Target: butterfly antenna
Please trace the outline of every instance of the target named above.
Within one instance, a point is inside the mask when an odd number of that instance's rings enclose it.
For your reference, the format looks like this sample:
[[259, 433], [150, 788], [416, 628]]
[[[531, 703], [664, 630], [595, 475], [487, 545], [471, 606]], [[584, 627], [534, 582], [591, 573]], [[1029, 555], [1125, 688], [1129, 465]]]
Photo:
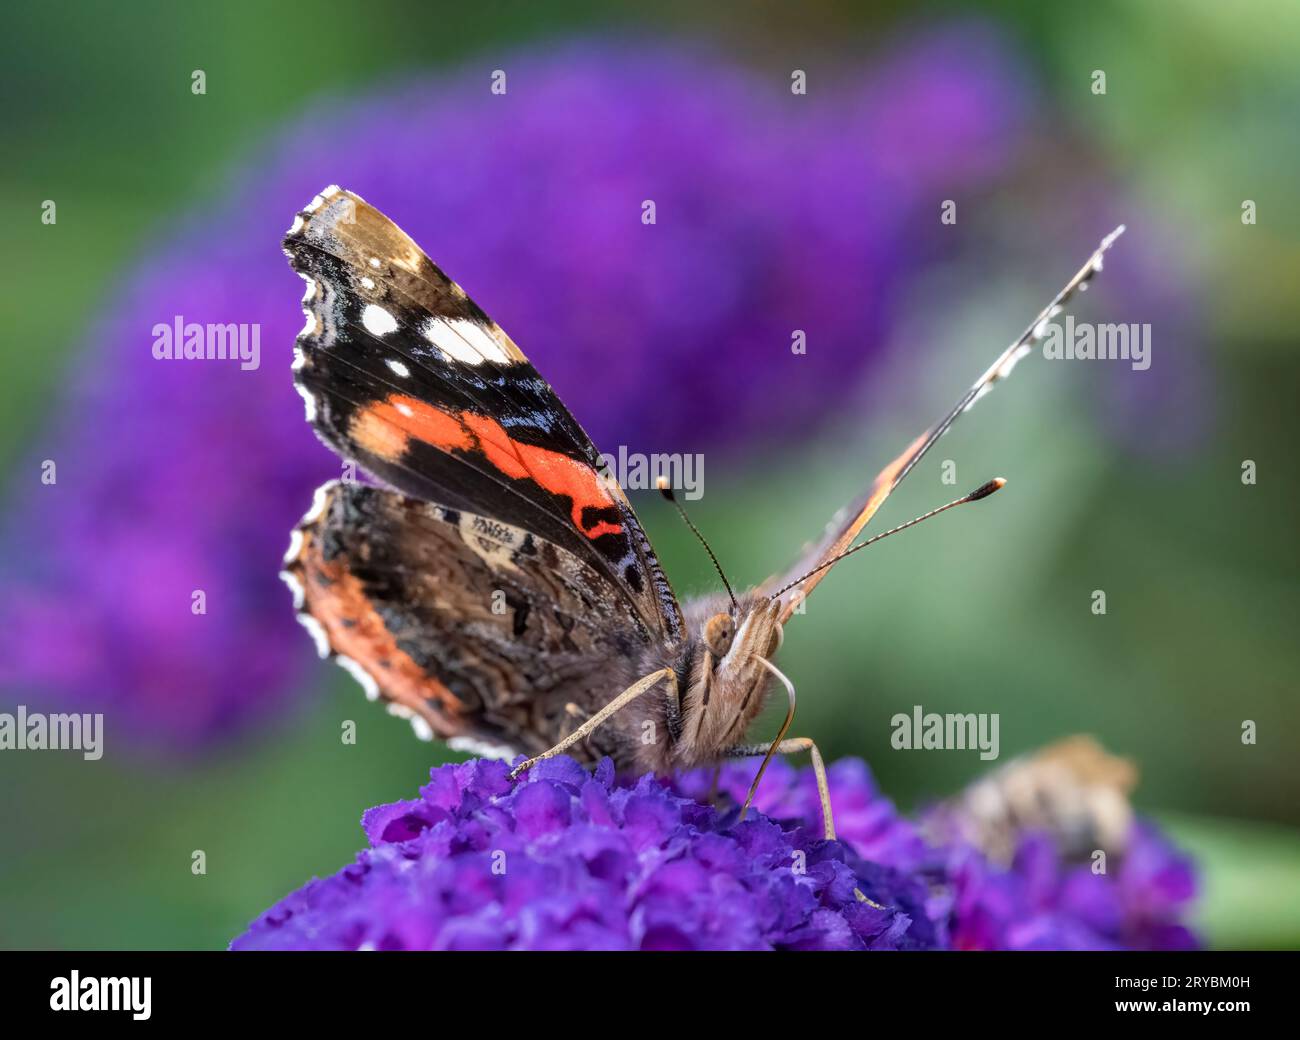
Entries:
[[968, 494], [927, 512], [907, 522], [885, 531], [851, 547], [786, 585], [772, 594], [771, 598], [775, 599], [813, 575], [825, 570], [846, 557], [882, 539], [907, 529], [957, 506], [984, 499], [1001, 489], [1007, 483], [1004, 478], [998, 477], [987, 482]]
[[711, 560], [728, 593], [734, 608], [739, 609], [733, 590], [716, 556], [703, 535], [689, 517], [685, 508], [678, 502], [666, 476], [660, 475], [657, 479], [656, 486], [666, 500], [675, 507], [688, 527], [701, 543]]

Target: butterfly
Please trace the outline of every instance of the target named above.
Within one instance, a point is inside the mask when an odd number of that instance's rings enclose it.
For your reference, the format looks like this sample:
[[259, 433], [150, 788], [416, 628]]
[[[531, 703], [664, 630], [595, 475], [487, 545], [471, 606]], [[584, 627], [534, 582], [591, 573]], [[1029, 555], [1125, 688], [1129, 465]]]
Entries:
[[[515, 343], [386, 216], [349, 191], [331, 185], [296, 216], [282, 243], [292, 266], [307, 282], [292, 371], [310, 423], [324, 444], [381, 482], [331, 481], [317, 491], [311, 508], [293, 531], [282, 574], [322, 656], [331, 657], [426, 738], [444, 738], [453, 748], [504, 757], [526, 755], [514, 775], [561, 751], [590, 762], [608, 755], [620, 769], [663, 773], [739, 757], [763, 757], [742, 816], [772, 755], [809, 751], [817, 778], [826, 837], [835, 837], [824, 767], [814, 741], [787, 737], [796, 704], [794, 685], [774, 663], [786, 623], [835, 564], [868, 544], [958, 505], [981, 500], [1003, 486], [1000, 479], [888, 532], [856, 541], [887, 497], [965, 410], [1012, 370], [1075, 291], [1086, 286], [1122, 227], [1110, 235], [1019, 339], [998, 357], [944, 417], [906, 446], [783, 575], [736, 595], [718, 568], [727, 592], [679, 603], [625, 494], [576, 420]], [[787, 714], [776, 740], [746, 744], [744, 736], [778, 683], [787, 692]]]

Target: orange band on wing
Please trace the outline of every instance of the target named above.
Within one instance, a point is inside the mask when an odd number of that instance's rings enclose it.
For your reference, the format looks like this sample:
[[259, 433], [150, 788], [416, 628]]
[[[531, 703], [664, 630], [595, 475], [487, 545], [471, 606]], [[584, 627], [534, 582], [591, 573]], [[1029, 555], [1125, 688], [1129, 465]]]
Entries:
[[899, 475], [926, 441], [928, 434], [923, 434], [915, 439], [902, 453], [885, 467], [875, 478], [867, 496], [853, 521], [826, 555], [834, 556], [849, 546], [878, 510], [895, 486]]
[[458, 416], [443, 411], [427, 403], [408, 396], [395, 395], [359, 411], [351, 422], [350, 433], [364, 449], [387, 461], [396, 461], [405, 451], [411, 437], [447, 451], [457, 448], [467, 450], [474, 446], [471, 436]]
[[402, 649], [367, 596], [358, 578], [348, 569], [345, 558], [325, 561], [314, 534], [306, 531], [300, 555], [288, 564], [303, 587], [305, 609], [323, 625], [332, 651], [356, 662], [377, 684], [383, 696], [421, 715], [441, 737], [453, 736], [463, 729], [459, 719], [465, 707], [445, 684], [422, 668]]
[[550, 493], [571, 499], [571, 517], [574, 527], [590, 539], [623, 532], [623, 525], [603, 520], [584, 528], [582, 515], [586, 509], [602, 510], [621, 506], [594, 468], [559, 452], [518, 441], [496, 420], [467, 411], [446, 411], [407, 395], [393, 395], [356, 413], [349, 432], [362, 448], [384, 460], [395, 461], [406, 451], [411, 438], [446, 452], [480, 450], [493, 467], [511, 479], [530, 479]]
[[[851, 545], [893, 490], [901, 473], [924, 446], [928, 438], [928, 432], [916, 439], [877, 475], [864, 498], [860, 499], [850, 510], [851, 520], [833, 537], [829, 537], [818, 546], [814, 554], [798, 562], [796, 573], [806, 573], [837, 556]], [[792, 616], [798, 605], [829, 572], [828, 568], [810, 574], [797, 590], [798, 594], [787, 598], [779, 619], [784, 624]]]
[[490, 461], [509, 476], [530, 478], [552, 493], [569, 497], [572, 502], [572, 519], [575, 526], [591, 540], [607, 533], [621, 534], [622, 525], [601, 521], [589, 528], [583, 527], [582, 514], [585, 508], [607, 509], [618, 505], [607, 486], [590, 466], [554, 451], [514, 440], [498, 422], [487, 417], [464, 413], [464, 421], [476, 438]]

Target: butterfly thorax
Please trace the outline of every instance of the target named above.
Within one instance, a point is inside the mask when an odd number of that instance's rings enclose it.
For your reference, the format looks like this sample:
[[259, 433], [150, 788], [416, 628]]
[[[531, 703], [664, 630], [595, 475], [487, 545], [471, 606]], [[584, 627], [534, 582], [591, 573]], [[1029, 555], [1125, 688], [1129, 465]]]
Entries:
[[[638, 743], [632, 758], [638, 768], [660, 772], [715, 763], [743, 739], [746, 731], [765, 706], [771, 677], [758, 658], [770, 659], [781, 643], [781, 629], [777, 618], [779, 605], [756, 593], [743, 594], [734, 606], [726, 596], [706, 596], [683, 605], [687, 636], [668, 665], [677, 676], [678, 696], [675, 702], [669, 689], [652, 697], [643, 710]], [[646, 662], [647, 673], [655, 667], [653, 660]]]

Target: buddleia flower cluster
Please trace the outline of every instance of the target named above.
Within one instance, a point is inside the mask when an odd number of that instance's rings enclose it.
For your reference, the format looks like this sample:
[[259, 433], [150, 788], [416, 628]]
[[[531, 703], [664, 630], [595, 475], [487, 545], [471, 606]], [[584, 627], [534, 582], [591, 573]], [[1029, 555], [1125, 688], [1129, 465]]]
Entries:
[[[1025, 821], [1006, 847], [982, 847], [974, 831], [994, 825], [988, 797], [977, 812], [962, 795], [909, 821], [880, 793], [863, 761], [843, 759], [828, 770], [839, 840], [826, 841], [812, 770], [776, 760], [763, 780], [753, 811], [739, 821], [738, 807], [752, 778], [752, 767], [736, 764], [677, 776], [621, 778], [607, 759], [591, 772], [565, 756], [539, 763], [516, 782], [503, 761], [479, 760], [436, 767], [417, 798], [371, 808], [361, 821], [371, 845], [338, 874], [312, 881], [259, 916], [231, 949], [426, 950], [644, 950], [1179, 949], [1196, 945], [1184, 919], [1196, 888], [1192, 865], [1147, 822], [1126, 815], [1106, 871], [1077, 858], [1070, 821]], [[1075, 773], [1062, 781], [1085, 800], [1103, 786]]]

